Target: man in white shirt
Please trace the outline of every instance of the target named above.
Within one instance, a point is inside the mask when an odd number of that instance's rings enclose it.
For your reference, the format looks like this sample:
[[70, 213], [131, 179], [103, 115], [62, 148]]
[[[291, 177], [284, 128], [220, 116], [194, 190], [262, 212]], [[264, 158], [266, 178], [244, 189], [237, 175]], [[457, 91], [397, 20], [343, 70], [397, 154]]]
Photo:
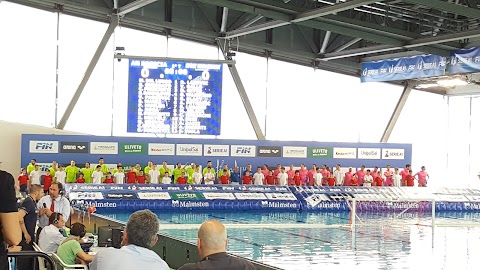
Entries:
[[288, 175], [285, 171], [285, 167], [281, 167], [281, 171], [280, 172], [277, 176], [279, 185], [284, 186], [288, 185]]
[[157, 168], [157, 165], [155, 164], [153, 164], [151, 168], [148, 172], [149, 182], [151, 184], [158, 184], [159, 182], [160, 172]]
[[42, 173], [39, 169], [39, 165], [37, 164], [35, 164], [35, 168], [34, 170], [30, 172], [30, 184], [33, 185], [41, 185], [41, 180]]
[[61, 213], [65, 222], [67, 222], [70, 216], [71, 208], [69, 200], [64, 197], [60, 195], [60, 191], [63, 189], [63, 185], [60, 183], [52, 183], [49, 190], [49, 195], [44, 196], [38, 201], [37, 205], [39, 212], [38, 228], [36, 236], [40, 236], [41, 230], [49, 225], [49, 217], [55, 212]]
[[254, 181], [254, 185], [263, 185], [264, 183], [265, 176], [264, 175], [261, 171], [261, 167], [257, 168], [257, 172], [253, 175]]
[[55, 172], [55, 176], [54, 174], [56, 180], [55, 181], [59, 183], [65, 184], [66, 178], [66, 172], [64, 171], [64, 167], [65, 166], [61, 165], [59, 166], [59, 170]]
[[317, 168], [317, 171], [315, 175], [314, 174], [315, 186], [322, 186], [323, 176], [321, 172], [322, 170], [321, 168]]
[[167, 172], [165, 172], [164, 177], [162, 179], [162, 184], [171, 184], [172, 182], [171, 178], [169, 177], [169, 173]]
[[116, 171], [114, 175], [115, 183], [118, 184], [124, 184], [124, 182], [125, 174], [122, 166], [120, 165], [118, 166], [117, 167], [117, 173]]
[[92, 174], [92, 184], [102, 184], [103, 172], [101, 170], [102, 166], [97, 164], [96, 169]]
[[333, 174], [333, 175], [336, 180], [336, 186], [342, 186], [344, 182], [344, 174], [341, 170], [341, 167], [339, 163], [338, 165], [337, 163], [336, 168]]
[[204, 178], [205, 184], [214, 184], [215, 176], [215, 174], [211, 171], [214, 169], [206, 167], [208, 168], [206, 168], [206, 173], [204, 174]]
[[201, 184], [202, 180], [202, 174], [200, 172], [200, 168], [198, 165], [195, 169], [195, 171], [192, 176], [194, 181], [194, 184]]
[[371, 187], [373, 182], [373, 178], [371, 174], [370, 175], [371, 171], [367, 169], [366, 174], [364, 177], [364, 181], [363, 186], [367, 187]]
[[395, 168], [394, 171], [393, 178], [394, 186], [397, 187], [401, 187], [402, 176], [400, 175], [399, 168]]
[[55, 212], [50, 215], [49, 220], [50, 225], [47, 226], [40, 232], [38, 244], [42, 251], [48, 254], [57, 252], [58, 248], [66, 238], [60, 233], [60, 229], [62, 229], [65, 224], [62, 213]]
[[159, 222], [157, 216], [148, 210], [142, 210], [136, 212], [131, 215], [124, 231], [122, 245], [121, 249], [109, 248], [100, 250], [96, 255], [90, 266], [90, 270], [129, 270], [133, 269], [150, 270], [169, 270], [170, 268], [151, 248], [155, 245], [158, 239], [157, 233], [159, 226]]

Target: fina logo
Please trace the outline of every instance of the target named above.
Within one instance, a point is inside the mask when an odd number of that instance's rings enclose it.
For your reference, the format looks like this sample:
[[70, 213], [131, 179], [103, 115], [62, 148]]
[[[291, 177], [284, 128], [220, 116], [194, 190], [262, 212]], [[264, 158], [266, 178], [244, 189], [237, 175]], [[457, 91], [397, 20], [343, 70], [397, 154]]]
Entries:
[[236, 153], [239, 154], [250, 154], [251, 152], [251, 147], [239, 147], [236, 149]]
[[363, 71], [363, 76], [366, 77], [368, 76], [368, 68], [365, 68]]
[[35, 149], [40, 150], [38, 149], [45, 150], [53, 150], [54, 144], [52, 143], [42, 142], [38, 142], [36, 145]]

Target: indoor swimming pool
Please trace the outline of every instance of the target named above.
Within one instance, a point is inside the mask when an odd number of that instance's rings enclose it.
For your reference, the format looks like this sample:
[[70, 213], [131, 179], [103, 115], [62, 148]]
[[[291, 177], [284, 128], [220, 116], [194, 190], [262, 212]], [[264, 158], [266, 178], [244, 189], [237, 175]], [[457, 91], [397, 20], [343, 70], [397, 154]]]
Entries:
[[[160, 233], [195, 243], [199, 225], [206, 220], [217, 219], [226, 225], [229, 239], [228, 252], [283, 269], [366, 269], [427, 269], [478, 269], [480, 262], [480, 224], [476, 222], [480, 216], [478, 213], [437, 213], [435, 227], [431, 226], [432, 216], [415, 213], [394, 214], [382, 213], [378, 215], [364, 214], [356, 221], [357, 226], [352, 231], [350, 213], [255, 212], [239, 212], [235, 213], [213, 212], [162, 212], [157, 214], [161, 222]], [[131, 212], [102, 212], [97, 213], [126, 223]]]

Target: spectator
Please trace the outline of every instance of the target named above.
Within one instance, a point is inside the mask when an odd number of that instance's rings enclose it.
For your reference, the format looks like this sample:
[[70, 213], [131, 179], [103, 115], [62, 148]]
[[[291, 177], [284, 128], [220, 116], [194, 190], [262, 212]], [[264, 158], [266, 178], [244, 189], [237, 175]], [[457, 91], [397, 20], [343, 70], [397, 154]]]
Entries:
[[39, 236], [39, 246], [43, 252], [48, 253], [56, 253], [59, 247], [66, 238], [63, 235], [60, 231], [64, 226], [65, 222], [61, 213], [55, 212], [49, 217], [49, 221], [50, 225], [49, 225], [42, 230]]
[[157, 233], [159, 226], [159, 222], [157, 216], [148, 210], [142, 210], [136, 212], [131, 215], [124, 231], [122, 244], [122, 248], [118, 249], [111, 248], [102, 250], [97, 253], [90, 267], [91, 270], [129, 270], [133, 269], [150, 270], [170, 270], [169, 266], [154, 252], [150, 248], [154, 246], [158, 239]]
[[223, 224], [215, 220], [209, 220], [202, 224], [198, 232], [198, 250], [201, 261], [194, 264], [187, 264], [179, 268], [179, 270], [215, 269], [230, 270], [242, 269], [243, 270], [256, 269], [254, 265], [244, 259], [231, 256], [226, 253], [226, 248], [228, 243], [227, 238], [227, 231]]
[[38, 224], [37, 237], [39, 236], [43, 228], [49, 225], [49, 217], [55, 212], [61, 213], [65, 222], [67, 222], [70, 216], [70, 202], [66, 198], [62, 196], [63, 188], [62, 184], [58, 183], [53, 183], [50, 188], [49, 192], [49, 196], [45, 196], [40, 199], [37, 205], [39, 212], [39, 220]]
[[[22, 230], [23, 234], [22, 243], [21, 241], [22, 250], [33, 251], [32, 238], [35, 234], [35, 229], [37, 222], [38, 215], [37, 214], [37, 207], [36, 203], [43, 195], [43, 189], [41, 185], [32, 184], [29, 190], [29, 195], [22, 203], [20, 207], [20, 211], [18, 213], [20, 226]], [[18, 269], [22, 270], [23, 269], [28, 270], [33, 268], [33, 258], [18, 258]]]
[[19, 223], [16, 194], [15, 193], [15, 181], [13, 177], [10, 173], [0, 170], [0, 225], [2, 229], [0, 229], [0, 270], [7, 270], [9, 266], [8, 264], [7, 251], [5, 247], [4, 242], [10, 245], [19, 245], [22, 239], [22, 232]]
[[94, 256], [85, 253], [81, 247], [80, 243], [81, 239], [85, 236], [86, 232], [86, 227], [82, 224], [77, 222], [77, 223], [72, 224], [70, 231], [70, 236], [66, 239], [63, 242], [58, 248], [57, 254], [64, 263], [69, 264], [86, 264], [90, 262], [94, 259]]
[[231, 184], [237, 185], [240, 184], [240, 176], [239, 167], [237, 166], [235, 166], [233, 172], [231, 174]]
[[19, 189], [23, 198], [27, 197], [26, 196], [27, 189], [29, 178], [26, 172], [26, 170], [25, 168], [21, 168], [21, 173], [18, 178], [19, 184]]
[[27, 167], [27, 173], [29, 176], [31, 172], [34, 171], [36, 163], [36, 159], [32, 159], [30, 164]]

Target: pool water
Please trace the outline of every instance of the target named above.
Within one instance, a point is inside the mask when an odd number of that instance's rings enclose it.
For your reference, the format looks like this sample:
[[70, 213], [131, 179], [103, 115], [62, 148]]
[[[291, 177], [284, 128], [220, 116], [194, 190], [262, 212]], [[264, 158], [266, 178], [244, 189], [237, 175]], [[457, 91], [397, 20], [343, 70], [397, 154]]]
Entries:
[[[431, 216], [415, 213], [406, 213], [402, 215], [379, 213], [381, 214], [362, 214], [352, 231], [350, 213], [311, 213], [289, 212], [238, 212], [234, 213], [214, 212], [158, 212], [157, 214], [161, 222], [160, 232], [196, 244], [198, 226], [203, 222], [210, 219], [217, 219], [226, 225], [229, 239], [228, 252], [284, 269], [425, 269], [479, 269], [480, 261], [480, 223], [478, 214], [466, 213], [441, 213], [436, 216], [436, 226], [432, 227]], [[100, 213], [104, 216], [126, 222], [131, 212]]]

